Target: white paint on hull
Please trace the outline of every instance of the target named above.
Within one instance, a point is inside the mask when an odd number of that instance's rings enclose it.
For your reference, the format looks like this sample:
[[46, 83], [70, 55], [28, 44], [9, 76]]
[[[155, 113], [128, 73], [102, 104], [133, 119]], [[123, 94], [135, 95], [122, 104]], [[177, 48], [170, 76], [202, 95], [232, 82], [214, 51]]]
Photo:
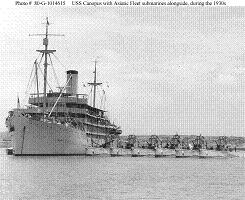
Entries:
[[85, 153], [85, 149], [88, 145], [88, 139], [84, 131], [74, 128], [70, 127], [66, 127], [65, 125], [54, 123], [33, 120], [33, 119], [26, 117], [16, 112], [12, 120], [15, 130], [13, 133], [13, 146], [15, 155], [74, 155], [78, 154], [83, 156]]
[[173, 149], [161, 148], [157, 148], [155, 153], [155, 157], [162, 157], [171, 156], [175, 156], [175, 150]]
[[132, 150], [130, 149], [116, 148], [111, 148], [110, 153], [112, 157], [121, 156], [131, 156], [132, 154]]
[[155, 150], [153, 149], [147, 149], [139, 148], [136, 148], [132, 149], [132, 157], [136, 157], [147, 156], [155, 156]]
[[92, 147], [87, 147], [86, 149], [86, 153], [84, 153], [88, 156], [93, 156], [97, 155], [102, 156], [110, 156], [110, 149], [108, 148]]
[[245, 154], [244, 151], [231, 151], [233, 152], [229, 152], [230, 157], [236, 157], [245, 158]]
[[202, 158], [224, 158], [229, 157], [228, 152], [229, 151], [220, 151], [214, 150], [200, 149], [199, 152], [199, 157]]
[[198, 150], [194, 150], [182, 149], [176, 149], [175, 152], [175, 156], [179, 158], [192, 157], [197, 157], [199, 154]]

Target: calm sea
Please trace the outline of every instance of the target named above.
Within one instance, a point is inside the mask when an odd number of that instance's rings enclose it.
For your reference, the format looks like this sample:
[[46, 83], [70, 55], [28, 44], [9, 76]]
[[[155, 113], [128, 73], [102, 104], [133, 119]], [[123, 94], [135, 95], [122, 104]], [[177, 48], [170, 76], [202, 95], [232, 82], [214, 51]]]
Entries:
[[19, 157], [7, 156], [1, 148], [0, 163], [0, 199], [175, 199], [188, 200], [192, 199], [199, 200], [203, 199], [207, 200], [216, 199], [226, 200], [237, 199], [245, 199], [245, 159], [240, 158], [224, 159], [168, 158], [142, 158], [120, 157], [93, 157], [75, 156], [67, 157], [63, 156], [59, 157]]

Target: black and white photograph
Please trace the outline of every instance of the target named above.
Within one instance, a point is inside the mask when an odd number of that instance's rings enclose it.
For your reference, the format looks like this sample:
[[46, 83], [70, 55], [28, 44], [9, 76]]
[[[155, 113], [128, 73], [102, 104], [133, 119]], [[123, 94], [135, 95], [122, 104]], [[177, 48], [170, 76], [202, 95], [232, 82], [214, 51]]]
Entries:
[[245, 200], [245, 5], [228, 1], [164, 1], [110, 1], [106, 0], [74, 1], [70, 0], [58, 1], [16, 1], [12, 0], [0, 3], [0, 133], [0, 200], [65, 199], [100, 199], [104, 200], [145, 199], [177, 200], [181, 199], [196, 200]]

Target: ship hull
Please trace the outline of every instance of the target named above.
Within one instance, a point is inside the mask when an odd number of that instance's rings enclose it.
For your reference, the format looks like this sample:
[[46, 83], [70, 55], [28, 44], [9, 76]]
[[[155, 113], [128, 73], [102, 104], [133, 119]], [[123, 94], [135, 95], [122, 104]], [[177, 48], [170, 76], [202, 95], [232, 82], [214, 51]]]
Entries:
[[175, 150], [173, 149], [161, 148], [157, 148], [155, 152], [155, 157], [171, 157], [175, 156]]
[[153, 149], [149, 149], [137, 148], [133, 148], [132, 151], [132, 157], [136, 157], [151, 156], [155, 156], [155, 150]]
[[14, 126], [14, 130], [12, 135], [13, 147], [13, 151], [14, 155], [18, 156], [33, 155], [85, 155], [89, 140], [84, 131], [74, 128], [70, 127], [60, 124], [41, 121], [34, 120], [17, 113], [12, 119], [12, 123]]
[[92, 147], [87, 147], [86, 150], [85, 155], [88, 156], [110, 156], [110, 149], [108, 148]]
[[193, 150], [181, 149], [176, 149], [175, 152], [175, 157], [178, 158], [184, 158], [193, 157], [197, 157], [199, 154], [197, 150]]
[[220, 151], [214, 150], [200, 149], [199, 154], [199, 158], [225, 158], [230, 157], [229, 154], [229, 152], [227, 151]]
[[111, 148], [110, 153], [110, 154], [112, 157], [125, 156], [131, 156], [132, 154], [132, 150], [131, 149], [117, 148]]
[[229, 152], [229, 156], [232, 157], [236, 157], [245, 158], [245, 154], [244, 151], [235, 151], [237, 152], [233, 151], [231, 152]]

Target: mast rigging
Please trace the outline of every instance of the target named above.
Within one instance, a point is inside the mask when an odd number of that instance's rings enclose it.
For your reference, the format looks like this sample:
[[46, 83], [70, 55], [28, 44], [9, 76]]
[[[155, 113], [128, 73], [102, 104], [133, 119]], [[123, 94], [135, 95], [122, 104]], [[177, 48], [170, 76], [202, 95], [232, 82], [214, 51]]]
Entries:
[[98, 80], [96, 80], [97, 76], [96, 66], [98, 62], [95, 58], [94, 64], [95, 62], [95, 69], [93, 73], [94, 73], [94, 82], [92, 83], [87, 83], [93, 87], [93, 107], [95, 107], [96, 101], [96, 87], [102, 84], [103, 83], [99, 83], [95, 82]]
[[48, 31], [48, 26], [50, 25], [47, 16], [46, 21], [46, 30], [45, 34], [34, 34], [29, 36], [45, 36], [45, 38], [43, 40], [43, 45], [45, 46], [44, 50], [35, 50], [38, 52], [42, 53], [42, 58], [44, 54], [44, 79], [43, 96], [43, 112], [44, 114], [46, 109], [46, 105], [47, 99], [46, 101], [47, 95], [47, 68], [49, 64], [48, 63], [48, 54], [49, 56], [51, 52], [52, 54], [57, 51], [55, 50], [49, 50], [48, 47], [48, 36], [63, 36], [65, 35], [53, 34], [49, 34]]

